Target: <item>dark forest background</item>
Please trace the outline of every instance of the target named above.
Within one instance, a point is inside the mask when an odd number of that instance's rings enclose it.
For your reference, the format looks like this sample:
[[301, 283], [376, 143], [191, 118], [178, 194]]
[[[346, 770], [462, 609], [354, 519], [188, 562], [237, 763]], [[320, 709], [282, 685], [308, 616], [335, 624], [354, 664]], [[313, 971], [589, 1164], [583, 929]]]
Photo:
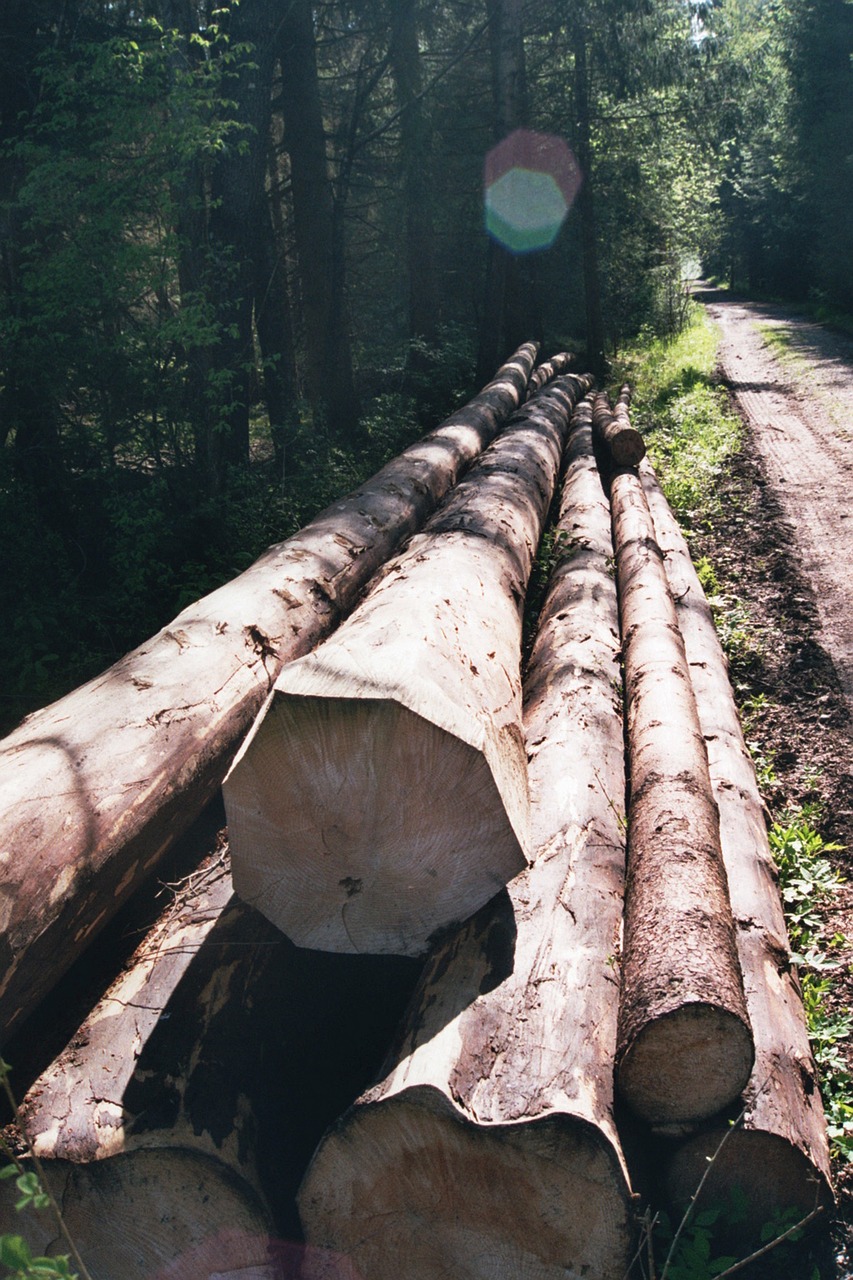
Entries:
[[[685, 317], [684, 277], [701, 269], [736, 288], [808, 303], [825, 317], [853, 309], [853, 6], [845, 0], [332, 0], [232, 0], [217, 7], [203, 0], [4, 0], [0, 12], [0, 604], [1, 727], [99, 670], [296, 528], [476, 390], [521, 339], [537, 338], [545, 351], [576, 350], [597, 371], [638, 335], [675, 333]], [[585, 183], [551, 249], [514, 258], [483, 229], [483, 160], [490, 146], [520, 125], [558, 135], [573, 146]]]

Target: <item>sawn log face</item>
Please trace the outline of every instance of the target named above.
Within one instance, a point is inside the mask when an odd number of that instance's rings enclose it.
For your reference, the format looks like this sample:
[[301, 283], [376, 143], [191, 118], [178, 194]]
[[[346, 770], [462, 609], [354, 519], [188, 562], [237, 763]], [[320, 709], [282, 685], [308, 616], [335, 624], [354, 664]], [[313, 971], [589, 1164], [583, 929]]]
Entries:
[[556, 481], [572, 405], [588, 381], [566, 376], [525, 405], [402, 556], [390, 563], [349, 621], [317, 651], [283, 669], [270, 700], [237, 758], [224, 786], [236, 890], [300, 945], [345, 951], [422, 954], [436, 929], [469, 916], [525, 865], [529, 839], [527, 781], [521, 722], [520, 652], [521, 612], [528, 578]]
[[[572, 434], [557, 544], [560, 556], [543, 609], [525, 685], [525, 730], [530, 766], [534, 863], [468, 923], [434, 949], [381, 1079], [326, 1136], [300, 1191], [300, 1211], [309, 1241], [352, 1258], [353, 1273], [367, 1280], [430, 1280], [439, 1275], [480, 1280], [550, 1280], [578, 1274], [620, 1280], [629, 1266], [632, 1235], [629, 1188], [611, 1112], [618, 996], [616, 971], [624, 870], [622, 723], [614, 679], [618, 666], [617, 606], [608, 564], [611, 548], [608, 510], [592, 456], [589, 426], [582, 415]], [[308, 1273], [314, 1279], [325, 1275], [319, 1260]]]
[[753, 1051], [720, 846], [718, 817], [688, 664], [648, 507], [636, 471], [624, 469], [611, 478], [611, 501], [623, 645], [630, 788], [627, 881], [617, 1081], [626, 1099], [641, 1117], [658, 1126], [692, 1124], [718, 1111], [740, 1093], [750, 1074]]
[[362, 488], [331, 506], [296, 536], [270, 550], [244, 574], [185, 610], [167, 627], [99, 677], [27, 720], [0, 744], [0, 1026], [6, 1036], [40, 1000], [197, 815], [220, 785], [235, 749], [269, 691], [282, 663], [310, 651], [351, 608], [370, 576], [422, 522], [524, 396], [536, 349], [528, 343], [501, 369], [493, 383], [434, 432], [404, 452]]

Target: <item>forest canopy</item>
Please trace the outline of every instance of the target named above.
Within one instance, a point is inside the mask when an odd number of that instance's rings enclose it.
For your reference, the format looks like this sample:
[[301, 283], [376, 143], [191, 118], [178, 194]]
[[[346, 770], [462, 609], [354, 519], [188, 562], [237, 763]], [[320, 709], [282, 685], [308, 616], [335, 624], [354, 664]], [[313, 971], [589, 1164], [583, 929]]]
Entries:
[[[0, 598], [7, 624], [0, 642], [4, 724], [92, 674], [294, 529], [484, 382], [521, 339], [578, 352], [596, 372], [637, 333], [674, 334], [684, 317], [684, 277], [701, 269], [736, 287], [849, 310], [853, 304], [853, 5], [840, 0], [386, 0], [234, 0], [215, 6], [202, 0], [6, 0], [0, 21], [0, 519], [6, 564]], [[552, 244], [515, 254], [488, 233], [483, 181], [487, 153], [517, 128], [552, 136], [571, 148], [583, 180]]]

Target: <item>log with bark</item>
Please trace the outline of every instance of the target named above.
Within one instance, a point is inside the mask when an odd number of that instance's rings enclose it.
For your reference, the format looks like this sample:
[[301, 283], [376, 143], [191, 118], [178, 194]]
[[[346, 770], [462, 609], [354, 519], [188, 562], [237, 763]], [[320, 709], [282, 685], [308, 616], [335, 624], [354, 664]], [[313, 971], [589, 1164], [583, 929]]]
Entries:
[[[593, 459], [588, 410], [572, 431], [559, 526], [559, 557], [546, 598], [525, 683], [525, 727], [530, 774], [535, 862], [453, 936], [435, 946], [380, 1083], [363, 1096], [327, 1135], [313, 1160], [298, 1199], [308, 1241], [348, 1256], [354, 1274], [369, 1280], [452, 1276], [457, 1280], [498, 1280], [522, 1275], [534, 1280], [580, 1275], [620, 1280], [628, 1269], [633, 1234], [630, 1189], [611, 1112], [618, 1001], [617, 967], [624, 871], [622, 719], [613, 675], [618, 671], [618, 617], [614, 583], [608, 567], [612, 552], [608, 507]], [[318, 1257], [306, 1271], [311, 1280], [333, 1274]]]
[[[612, 467], [635, 466], [645, 455], [645, 443], [641, 434], [631, 425], [627, 410], [627, 403], [620, 397], [618, 404], [618, 412], [613, 412], [607, 393], [601, 392], [595, 396], [593, 411], [593, 427], [596, 438], [606, 452]], [[623, 396], [628, 389], [623, 387]]]
[[270, 550], [245, 573], [182, 612], [171, 624], [96, 679], [27, 720], [0, 745], [0, 1036], [6, 1036], [34, 1007], [188, 826], [219, 787], [238, 743], [265, 699], [283, 662], [310, 651], [354, 605], [367, 580], [424, 520], [524, 397], [536, 347], [522, 346], [484, 391], [354, 493], [331, 506], [294, 537]]
[[437, 928], [466, 919], [527, 863], [528, 794], [521, 721], [520, 643], [525, 588], [556, 482], [572, 407], [589, 380], [569, 376], [559, 380], [524, 406], [402, 556], [393, 561], [346, 624], [314, 653], [285, 667], [224, 783], [236, 891], [300, 945], [336, 951], [423, 954]]
[[755, 1041], [755, 1064], [743, 1096], [736, 1105], [744, 1114], [732, 1131], [724, 1120], [682, 1146], [672, 1160], [668, 1174], [670, 1198], [681, 1208], [687, 1203], [725, 1133], [729, 1135], [711, 1169], [702, 1194], [702, 1205], [729, 1204], [734, 1187], [740, 1187], [751, 1206], [750, 1223], [759, 1227], [791, 1209], [804, 1216], [817, 1204], [831, 1204], [830, 1166], [826, 1126], [796, 973], [792, 966], [777, 873], [770, 850], [755, 772], [743, 735], [724, 656], [710, 610], [683, 536], [649, 465], [645, 462], [640, 472], [662, 550], [696, 694], [701, 728], [707, 745], [710, 774], [720, 816], [721, 850], [727, 873], [748, 1010]]
[[617, 1081], [621, 1092], [636, 1113], [656, 1127], [690, 1126], [720, 1110], [743, 1090], [753, 1064], [753, 1049], [720, 845], [719, 822], [689, 668], [648, 506], [636, 470], [623, 468], [611, 478], [611, 503], [622, 631], [630, 791], [627, 880]]
[[573, 354], [566, 352], [556, 354], [536, 367], [531, 377], [528, 387], [528, 399], [561, 374], [568, 372], [574, 358]]
[[[57, 1058], [26, 1093], [20, 1112], [24, 1128], [59, 1201], [75, 1243], [96, 1280], [150, 1280], [157, 1275], [192, 1280], [266, 1264], [275, 1221], [289, 1238], [299, 1236], [294, 1197], [311, 1152], [326, 1125], [353, 1099], [375, 1071], [418, 972], [412, 961], [330, 956], [298, 950], [257, 913], [233, 896], [225, 845], [176, 890], [173, 902]], [[55, 1229], [48, 1216], [40, 1213], [23, 1223], [12, 1208], [15, 1197], [0, 1190], [0, 1231], [25, 1229], [33, 1244], [46, 1249]]]

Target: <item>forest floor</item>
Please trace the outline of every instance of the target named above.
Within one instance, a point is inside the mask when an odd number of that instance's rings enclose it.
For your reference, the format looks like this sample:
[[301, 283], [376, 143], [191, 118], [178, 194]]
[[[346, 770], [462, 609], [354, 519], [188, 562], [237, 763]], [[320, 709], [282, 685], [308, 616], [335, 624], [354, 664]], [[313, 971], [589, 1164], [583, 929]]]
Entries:
[[[825, 939], [835, 941], [832, 1001], [840, 1013], [853, 1006], [853, 509], [853, 338], [815, 324], [788, 308], [742, 301], [725, 293], [706, 291], [697, 295], [720, 330], [719, 373], [748, 429], [745, 446], [723, 476], [722, 513], [697, 539], [694, 552], [709, 556], [725, 591], [735, 596], [748, 612], [748, 632], [756, 639], [748, 681], [756, 708], [747, 733], [774, 815], [788, 807], [816, 804], [823, 836], [845, 847], [833, 860], [845, 880], [825, 910]], [[835, 1171], [840, 1204], [834, 1238], [838, 1280], [853, 1276], [853, 1163]]]

